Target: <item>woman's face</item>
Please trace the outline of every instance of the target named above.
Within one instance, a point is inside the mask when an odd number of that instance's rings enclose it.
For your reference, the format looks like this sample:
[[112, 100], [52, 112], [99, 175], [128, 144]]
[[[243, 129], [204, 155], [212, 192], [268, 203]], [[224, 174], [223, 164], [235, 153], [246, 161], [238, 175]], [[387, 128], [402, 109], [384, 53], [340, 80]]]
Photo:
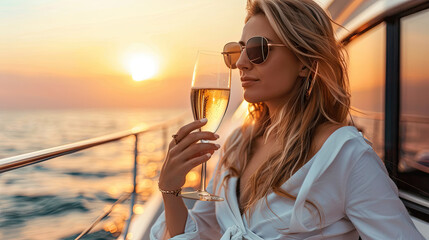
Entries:
[[[250, 103], [265, 102], [270, 107], [274, 107], [285, 103], [293, 90], [299, 76], [304, 76], [303, 64], [301, 64], [296, 56], [286, 47], [270, 47], [268, 57], [264, 63], [260, 64], [254, 64], [250, 62], [245, 50], [242, 53], [236, 64], [240, 71], [241, 80], [244, 93], [244, 99]], [[262, 36], [268, 39], [269, 43], [281, 44], [282, 43], [270, 25], [265, 16], [261, 14], [257, 14], [249, 19], [244, 26], [240, 44], [245, 45], [248, 39], [255, 36]]]

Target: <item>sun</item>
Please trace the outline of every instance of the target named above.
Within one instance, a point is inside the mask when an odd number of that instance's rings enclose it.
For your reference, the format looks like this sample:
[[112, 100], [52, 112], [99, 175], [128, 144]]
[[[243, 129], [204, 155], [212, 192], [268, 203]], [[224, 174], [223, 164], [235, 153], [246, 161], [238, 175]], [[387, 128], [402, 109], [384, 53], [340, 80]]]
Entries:
[[156, 57], [152, 56], [148, 54], [139, 53], [134, 55], [129, 58], [128, 63], [128, 69], [134, 81], [141, 81], [149, 79], [156, 75], [158, 71], [159, 66]]

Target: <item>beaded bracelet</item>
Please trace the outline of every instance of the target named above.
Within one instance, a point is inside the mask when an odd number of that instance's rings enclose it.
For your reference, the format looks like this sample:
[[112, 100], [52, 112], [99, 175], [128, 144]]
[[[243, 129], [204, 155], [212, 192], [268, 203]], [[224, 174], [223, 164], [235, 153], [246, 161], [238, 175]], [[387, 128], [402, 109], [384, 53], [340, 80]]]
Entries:
[[159, 183], [158, 182], [158, 187], [160, 192], [164, 194], [171, 194], [176, 196], [177, 197], [180, 193], [182, 190], [182, 188], [175, 190], [164, 190], [159, 187]]

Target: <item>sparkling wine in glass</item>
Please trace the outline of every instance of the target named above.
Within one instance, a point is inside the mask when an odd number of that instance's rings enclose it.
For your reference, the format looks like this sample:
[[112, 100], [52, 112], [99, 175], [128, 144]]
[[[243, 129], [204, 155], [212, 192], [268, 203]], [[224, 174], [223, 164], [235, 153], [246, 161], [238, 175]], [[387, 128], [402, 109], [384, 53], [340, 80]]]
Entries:
[[[193, 115], [195, 120], [206, 118], [208, 119], [207, 124], [202, 127], [199, 131], [207, 131], [216, 132], [225, 114], [228, 104], [230, 96], [230, 91], [231, 69], [226, 66], [224, 60], [223, 55], [219, 52], [211, 52], [199, 51], [197, 60], [195, 65], [191, 89], [191, 102]], [[203, 162], [201, 170], [201, 181], [200, 190], [189, 192], [182, 192], [180, 196], [187, 198], [206, 201], [224, 201], [221, 197], [211, 194], [206, 191], [206, 162]], [[209, 141], [202, 140], [202, 142], [207, 142]]]

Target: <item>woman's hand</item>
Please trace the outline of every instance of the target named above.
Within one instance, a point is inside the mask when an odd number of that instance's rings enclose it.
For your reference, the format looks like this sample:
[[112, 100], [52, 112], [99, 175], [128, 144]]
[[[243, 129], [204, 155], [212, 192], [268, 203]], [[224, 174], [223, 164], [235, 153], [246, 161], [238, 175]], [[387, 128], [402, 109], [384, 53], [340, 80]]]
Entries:
[[160, 173], [159, 182], [159, 187], [164, 190], [176, 190], [182, 187], [185, 182], [187, 173], [192, 169], [204, 162], [208, 161], [213, 153], [221, 147], [217, 144], [209, 143], [200, 143], [199, 140], [215, 140], [219, 138], [219, 136], [211, 132], [191, 132], [202, 127], [207, 123], [207, 119], [203, 119], [201, 120], [197, 120], [182, 127], [177, 133], [177, 137], [171, 141], [168, 152]]

